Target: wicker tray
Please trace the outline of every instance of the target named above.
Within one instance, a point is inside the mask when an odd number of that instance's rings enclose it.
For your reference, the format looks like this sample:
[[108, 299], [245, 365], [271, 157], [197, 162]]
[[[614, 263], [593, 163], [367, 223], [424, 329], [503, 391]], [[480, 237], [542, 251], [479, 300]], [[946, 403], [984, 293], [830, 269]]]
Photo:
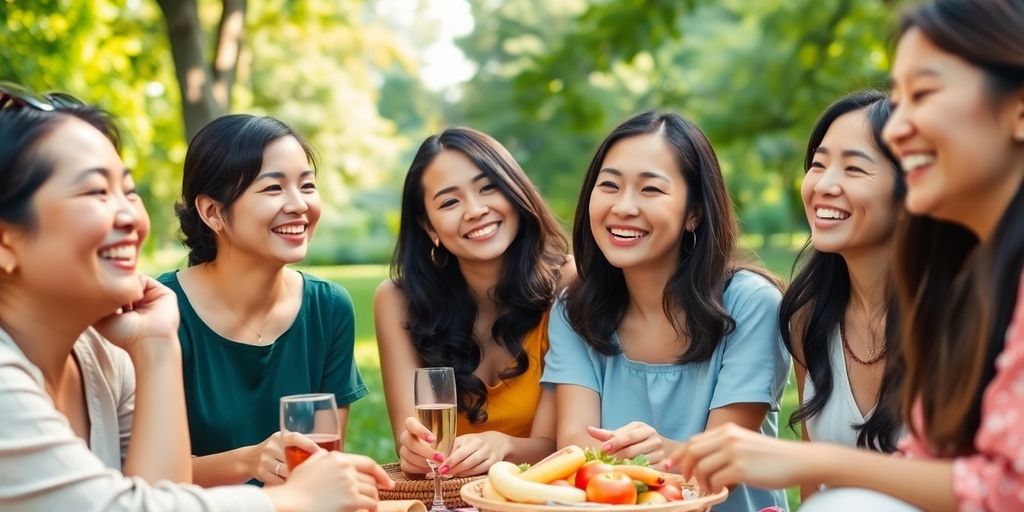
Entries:
[[645, 512], [653, 511], [662, 512], [700, 512], [709, 511], [711, 506], [725, 501], [728, 495], [728, 491], [724, 489], [716, 494], [704, 494], [693, 484], [683, 482], [681, 478], [676, 475], [674, 479], [686, 493], [688, 492], [698, 497], [680, 501], [669, 502], [660, 504], [636, 505], [607, 505], [603, 506], [590, 504], [578, 506], [566, 505], [557, 506], [549, 505], [524, 504], [508, 502], [500, 502], [484, 498], [482, 494], [483, 481], [468, 482], [461, 488], [461, 494], [466, 503], [476, 507], [481, 512]]
[[[429, 509], [433, 501], [434, 491], [433, 479], [428, 475], [408, 475], [401, 468], [399, 463], [389, 463], [381, 466], [396, 483], [395, 488], [390, 490], [380, 489], [379, 494], [381, 500], [419, 500]], [[442, 494], [446, 507], [451, 508], [467, 507], [459, 490], [465, 485], [482, 479], [485, 475], [464, 477], [442, 478], [441, 482]]]

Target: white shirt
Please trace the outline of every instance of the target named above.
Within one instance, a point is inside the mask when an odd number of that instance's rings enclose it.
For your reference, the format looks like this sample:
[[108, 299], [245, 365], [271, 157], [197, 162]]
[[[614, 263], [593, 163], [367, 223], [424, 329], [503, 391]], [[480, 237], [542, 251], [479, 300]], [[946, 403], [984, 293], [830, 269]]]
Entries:
[[[829, 339], [830, 362], [832, 369], [833, 389], [823, 409], [804, 423], [810, 440], [816, 442], [828, 442], [856, 448], [858, 432], [852, 426], [864, 423], [874, 410], [873, 406], [866, 416], [861, 414], [854, 397], [849, 379], [840, 333], [837, 327]], [[803, 396], [804, 403], [808, 402], [814, 395], [815, 390], [809, 374], [805, 378]]]

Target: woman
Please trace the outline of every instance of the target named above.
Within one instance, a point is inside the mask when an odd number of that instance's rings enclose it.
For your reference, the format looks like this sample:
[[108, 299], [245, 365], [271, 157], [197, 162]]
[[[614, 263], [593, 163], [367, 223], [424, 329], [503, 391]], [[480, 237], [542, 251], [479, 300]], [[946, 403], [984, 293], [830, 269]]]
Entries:
[[[406, 472], [423, 474], [430, 471], [426, 459], [434, 459], [442, 476], [480, 475], [496, 461], [535, 462], [554, 451], [554, 401], [550, 390], [542, 390], [539, 381], [547, 348], [547, 313], [563, 280], [567, 278], [567, 243], [557, 223], [531, 182], [508, 151], [488, 135], [466, 128], [450, 128], [423, 141], [405, 178], [398, 241], [392, 265], [393, 277], [379, 285], [375, 299], [375, 317], [387, 405], [402, 466]], [[449, 366], [455, 370], [458, 399], [457, 437], [450, 454], [440, 454], [431, 448], [432, 433], [413, 417], [413, 380], [416, 367]]]
[[354, 364], [354, 311], [349, 294], [340, 286], [285, 267], [304, 258], [321, 212], [311, 149], [297, 133], [275, 118], [233, 114], [214, 120], [195, 135], [185, 158], [181, 201], [176, 209], [189, 251], [189, 268], [160, 276], [159, 280], [177, 294], [182, 319], [179, 334], [182, 345], [186, 401], [193, 448], [195, 481], [203, 486], [242, 483], [252, 479], [268, 484], [279, 484], [288, 477], [279, 429], [279, 401], [282, 396], [309, 393], [334, 393], [337, 402], [342, 448], [349, 405], [368, 393]]
[[[780, 317], [783, 338], [797, 363], [795, 367], [800, 404], [790, 419], [790, 426], [802, 422], [804, 439], [893, 452], [900, 430], [897, 396], [902, 370], [896, 355], [898, 322], [889, 269], [892, 253], [892, 233], [900, 216], [905, 188], [897, 162], [881, 140], [881, 131], [891, 111], [883, 93], [867, 90], [844, 97], [825, 109], [812, 131], [805, 158], [806, 174], [800, 191], [812, 235], [797, 261], [806, 260], [781, 300]], [[803, 493], [806, 498], [814, 489], [806, 488]]]
[[68, 96], [35, 97], [9, 84], [0, 84], [0, 391], [4, 419], [0, 424], [0, 507], [4, 510], [288, 510], [314, 507], [320, 510], [358, 510], [376, 506], [376, 485], [390, 485], [389, 479], [371, 460], [360, 457], [318, 453], [302, 466], [287, 485], [265, 490], [249, 487], [232, 487], [204, 490], [192, 485], [177, 328], [178, 318], [172, 292], [137, 271], [138, 251], [150, 225], [130, 173], [116, 152], [118, 137], [109, 118], [96, 109], [71, 102]]
[[[598, 446], [621, 459], [643, 455], [652, 463], [659, 463], [683, 438], [730, 421], [775, 436], [778, 406], [791, 362], [779, 338], [777, 310], [780, 294], [776, 284], [754, 272], [740, 269], [733, 261], [737, 226], [715, 153], [703, 133], [689, 121], [674, 113], [644, 112], [622, 123], [601, 143], [587, 171], [574, 221], [573, 240], [579, 278], [553, 310], [548, 333], [551, 341], [542, 382], [555, 385], [558, 414], [557, 437], [559, 447], [571, 444]], [[740, 486], [720, 510], [749, 510], [786, 503], [784, 494]]]
[[1024, 1], [937, 0], [918, 7], [905, 15], [892, 70], [894, 111], [884, 130], [885, 140], [900, 160], [907, 182], [906, 207], [912, 217], [898, 230], [895, 270], [903, 319], [901, 335], [907, 365], [902, 406], [911, 434], [900, 445], [907, 458], [898, 458], [826, 445], [775, 443], [770, 450], [743, 433], [729, 427], [696, 437], [674, 457], [684, 475], [694, 474], [705, 484], [715, 487], [741, 481], [771, 487], [813, 482], [870, 489], [817, 494], [804, 509], [825, 509], [838, 499], [870, 509], [874, 502], [897, 499], [927, 510], [1021, 510], [1024, 506], [1024, 477], [1018, 468], [1024, 432], [1016, 418], [1024, 409], [1018, 389], [1024, 374], [1024, 285], [1020, 271], [1024, 260], [1024, 51]]

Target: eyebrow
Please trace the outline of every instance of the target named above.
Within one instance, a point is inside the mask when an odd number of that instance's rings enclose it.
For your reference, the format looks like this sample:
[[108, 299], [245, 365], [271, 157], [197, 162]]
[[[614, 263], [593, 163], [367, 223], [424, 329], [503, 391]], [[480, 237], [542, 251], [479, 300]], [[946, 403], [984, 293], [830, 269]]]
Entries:
[[[439, 196], [459, 190], [457, 186], [452, 186], [441, 189], [432, 197], [432, 200], [436, 200]], [[485, 179], [489, 177], [482, 172], [472, 178], [471, 183], [477, 183], [475, 182]]]
[[[867, 160], [875, 164], [875, 160], [870, 155], [865, 152], [859, 150], [847, 149], [849, 150], [844, 150], [840, 153], [842, 157], [846, 158], [859, 157]], [[824, 146], [820, 146], [814, 150], [814, 154], [825, 154], [827, 157], [828, 151]]]
[[[78, 184], [94, 174], [98, 174], [106, 179], [110, 179], [111, 173], [107, 168], [100, 167], [96, 167], [82, 170], [72, 182]], [[131, 176], [132, 172], [129, 167], [122, 168], [123, 177]]]
[[[642, 178], [648, 178], [659, 179], [671, 183], [671, 181], [666, 175], [653, 171], [647, 170], [645, 171], [641, 171], [639, 175], [641, 179]], [[599, 173], [608, 173], [619, 177], [623, 177], [623, 173], [617, 169], [611, 168], [604, 168], [599, 171]]]
[[[937, 78], [941, 78], [942, 75], [936, 70], [929, 68], [919, 68], [908, 73], [908, 78], [932, 77]], [[890, 78], [886, 87], [891, 91], [894, 87], [896, 81], [894, 79]]]
[[[259, 174], [253, 181], [270, 178], [278, 179], [282, 179], [286, 177], [285, 173], [280, 171], [270, 171]], [[315, 175], [315, 172], [312, 170], [306, 170], [301, 173], [299, 177], [303, 178], [310, 175]]]

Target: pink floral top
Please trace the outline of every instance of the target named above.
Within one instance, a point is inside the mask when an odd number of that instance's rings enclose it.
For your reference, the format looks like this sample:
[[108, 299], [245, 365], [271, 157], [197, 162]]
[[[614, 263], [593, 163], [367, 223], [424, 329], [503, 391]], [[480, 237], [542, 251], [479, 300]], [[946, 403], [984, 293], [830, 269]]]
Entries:
[[[996, 361], [996, 374], [983, 394], [980, 428], [975, 437], [976, 454], [953, 459], [953, 491], [958, 503], [958, 509], [965, 512], [984, 511], [1024, 511], [1024, 278], [1022, 278], [1015, 310], [1006, 334], [1005, 348]], [[909, 457], [922, 458], [934, 458], [927, 443], [910, 434], [900, 442], [900, 452]]]

